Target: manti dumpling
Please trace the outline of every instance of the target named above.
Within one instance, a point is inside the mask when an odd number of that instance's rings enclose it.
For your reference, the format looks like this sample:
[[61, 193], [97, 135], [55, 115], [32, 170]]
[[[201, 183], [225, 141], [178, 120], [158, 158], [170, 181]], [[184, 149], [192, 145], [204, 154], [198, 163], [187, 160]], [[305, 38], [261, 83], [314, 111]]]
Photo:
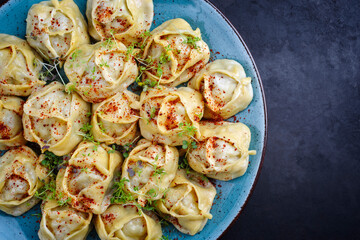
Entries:
[[84, 240], [88, 234], [91, 229], [91, 222], [93, 214], [85, 212], [81, 212], [67, 205], [59, 206], [56, 200], [51, 200], [43, 203], [41, 207], [42, 211], [42, 216], [40, 224], [40, 228], [38, 234], [40, 240]]
[[22, 118], [24, 101], [21, 98], [12, 96], [0, 96], [0, 150], [5, 150], [14, 146], [25, 145], [26, 141], [23, 136]]
[[141, 33], [150, 29], [154, 14], [153, 9], [153, 0], [88, 0], [86, 14], [89, 24], [89, 32], [92, 37], [97, 40], [103, 40], [109, 38], [115, 38], [127, 45], [137, 41]]
[[209, 182], [207, 178], [195, 172], [191, 171], [187, 173], [184, 169], [178, 171], [175, 178], [171, 184], [169, 190], [164, 198], [155, 202], [156, 208], [166, 220], [170, 222], [181, 232], [187, 234], [194, 235], [202, 230], [208, 219], [212, 219], [210, 212], [216, 192], [216, 188]]
[[249, 147], [251, 138], [251, 133], [249, 128], [245, 124], [239, 123], [233, 123], [221, 121], [222, 122], [212, 122], [204, 121], [200, 123], [201, 137], [196, 149], [192, 149], [187, 156], [188, 162], [192, 169], [200, 173], [206, 174], [208, 177], [220, 180], [228, 181], [241, 176], [246, 172], [249, 160], [249, 155], [254, 155], [257, 151], [249, 151]]
[[45, 179], [47, 171], [40, 163], [38, 160], [38, 156], [29, 148], [25, 146], [21, 146], [7, 151], [0, 159], [0, 209], [8, 214], [15, 216], [21, 215], [29, 210], [40, 201], [34, 196], [35, 192], [43, 186], [41, 179]]
[[87, 25], [78, 7], [73, 0], [63, 0], [61, 1], [55, 0], [45, 1], [33, 5], [30, 9], [26, 20], [27, 24], [26, 29], [26, 37], [31, 47], [37, 50], [45, 59], [49, 60], [58, 58], [62, 61], [77, 47], [82, 44], [89, 43], [90, 40], [87, 31]]
[[95, 214], [102, 214], [110, 204], [111, 193], [113, 182], [114, 174], [120, 171], [122, 160], [120, 153], [116, 151], [110, 151], [112, 149], [104, 144], [98, 145], [91, 142], [82, 142], [77, 148], [71, 157], [66, 168], [60, 170], [57, 176], [56, 183], [57, 191], [62, 193], [65, 198], [71, 198], [71, 206], [80, 211], [91, 212]]
[[189, 24], [184, 19], [173, 19], [164, 23], [152, 31], [143, 55], [144, 59], [150, 58], [153, 62], [151, 67], [145, 73], [145, 78], [148, 78], [153, 81], [160, 82], [161, 85], [165, 85], [169, 87], [173, 87], [185, 82], [191, 78], [209, 61], [210, 53], [208, 45], [201, 39], [201, 34], [199, 29], [193, 30]]
[[190, 88], [185, 87], [177, 88], [178, 89], [161, 87], [160, 89], [151, 89], [141, 94], [140, 101], [141, 106], [140, 111], [140, 127], [141, 133], [144, 138], [172, 146], [182, 145], [184, 140], [190, 140], [190, 138], [199, 135], [198, 126], [204, 111], [204, 103], [200, 93]]
[[41, 68], [40, 62], [42, 61], [41, 57], [32, 50], [26, 41], [17, 37], [5, 34], [0, 34], [0, 95], [29, 96], [35, 87], [44, 85], [45, 81], [38, 80]]
[[227, 119], [245, 109], [249, 105], [253, 98], [253, 89], [251, 83], [251, 78], [247, 77], [246, 76], [244, 69], [239, 63], [233, 60], [221, 59], [208, 64], [208, 65], [192, 78], [188, 85], [188, 86], [197, 90], [203, 94], [205, 101], [205, 110], [204, 117], [210, 119]]
[[140, 135], [137, 124], [139, 119], [139, 96], [125, 89], [124, 91], [98, 104], [93, 104], [93, 114], [91, 124], [93, 126], [91, 130], [95, 140], [100, 142], [104, 142], [109, 145], [115, 143], [119, 145], [124, 145], [132, 142], [137, 137]]
[[156, 218], [145, 213], [140, 209], [138, 209], [136, 205], [128, 204], [122, 205], [116, 204], [111, 206], [102, 214], [96, 216], [94, 222], [96, 230], [101, 240], [159, 240], [162, 235], [161, 225]]
[[79, 134], [81, 128], [84, 124], [90, 122], [86, 115], [90, 110], [89, 104], [84, 101], [78, 94], [74, 93], [69, 94], [65, 92], [65, 87], [58, 82], [53, 82], [36, 91], [29, 97], [24, 106], [23, 124], [24, 126], [24, 136], [26, 140], [37, 143], [41, 146], [42, 152], [50, 151], [59, 156], [65, 155], [69, 153], [81, 142], [82, 138]]
[[156, 200], [161, 198], [174, 178], [178, 167], [178, 161], [179, 155], [178, 150], [174, 147], [153, 143], [147, 140], [143, 139], [138, 142], [136, 147], [130, 152], [129, 156], [125, 161], [122, 168], [122, 178], [128, 179], [130, 181], [125, 182], [125, 190], [130, 193], [136, 198], [137, 198], [140, 205], [145, 206], [148, 200]]
[[81, 46], [72, 53], [67, 60], [64, 66], [64, 70], [70, 82], [68, 85], [73, 85], [78, 93], [82, 96], [84, 100], [94, 103], [98, 103], [126, 89], [130, 84], [134, 82], [138, 74], [138, 70], [137, 65], [133, 57], [127, 56], [127, 47], [119, 41], [114, 40], [109, 42], [100, 42], [94, 45], [86, 44]]

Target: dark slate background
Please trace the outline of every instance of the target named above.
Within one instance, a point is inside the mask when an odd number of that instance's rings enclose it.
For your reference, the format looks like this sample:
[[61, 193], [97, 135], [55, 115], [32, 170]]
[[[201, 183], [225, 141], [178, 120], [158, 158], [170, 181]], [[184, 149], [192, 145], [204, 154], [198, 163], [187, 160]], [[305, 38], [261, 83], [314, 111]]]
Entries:
[[222, 240], [271, 239], [360, 239], [360, 57], [360, 0], [353, 0], [281, 0], [212, 0], [213, 4], [219, 8], [238, 30], [247, 44], [257, 64], [264, 85], [268, 109], [269, 126], [267, 151], [259, 180], [253, 194], [239, 218], [224, 236]]

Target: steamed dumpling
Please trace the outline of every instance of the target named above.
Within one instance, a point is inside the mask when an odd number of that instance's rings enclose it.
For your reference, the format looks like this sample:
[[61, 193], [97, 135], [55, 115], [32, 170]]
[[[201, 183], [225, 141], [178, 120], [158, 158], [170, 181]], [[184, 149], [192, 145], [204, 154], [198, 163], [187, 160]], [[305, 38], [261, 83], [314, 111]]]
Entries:
[[80, 128], [90, 120], [85, 116], [90, 110], [89, 104], [82, 100], [80, 96], [75, 93], [69, 94], [65, 92], [65, 87], [61, 84], [57, 82], [53, 82], [35, 92], [29, 97], [24, 106], [23, 124], [24, 126], [24, 136], [26, 140], [37, 143], [41, 146], [42, 152], [50, 151], [59, 156], [65, 155], [69, 153], [81, 142], [82, 138], [79, 134]]
[[161, 198], [175, 176], [176, 171], [178, 167], [178, 156], [179, 158], [178, 150], [174, 147], [153, 143], [142, 138], [138, 143], [137, 147], [132, 150], [122, 166], [122, 177], [130, 181], [125, 182], [125, 190], [134, 196], [142, 206], [145, 206], [147, 200], [156, 200]]
[[205, 100], [205, 110], [204, 117], [212, 119], [220, 119], [218, 118], [227, 119], [245, 109], [251, 102], [253, 98], [253, 89], [251, 83], [251, 78], [247, 77], [243, 67], [237, 62], [233, 60], [221, 59], [210, 63], [202, 70], [189, 82], [188, 86], [201, 92]]
[[67, 86], [73, 86], [76, 90], [87, 102], [98, 103], [116, 94], [116, 93], [124, 91], [130, 84], [134, 82], [138, 74], [138, 69], [135, 60], [131, 57], [127, 56], [127, 49], [124, 44], [118, 41], [113, 41], [109, 42], [100, 42], [94, 45], [86, 44], [81, 46], [73, 52], [71, 56], [66, 61], [64, 68], [66, 74], [70, 82]]
[[81, 212], [67, 205], [63, 206], [59, 206], [56, 200], [51, 200], [43, 203], [42, 208], [42, 216], [40, 224], [40, 228], [38, 234], [40, 240], [85, 240], [87, 235], [91, 229], [90, 227], [93, 214], [85, 212]]
[[110, 38], [115, 38], [127, 45], [138, 40], [141, 33], [150, 29], [154, 13], [153, 12], [153, 0], [88, 0], [86, 14], [88, 19], [90, 36], [97, 40], [102, 40]]
[[247, 170], [249, 159], [249, 155], [255, 155], [256, 151], [249, 151], [249, 147], [251, 138], [251, 133], [249, 128], [245, 125], [241, 123], [219, 122], [200, 122], [200, 127], [201, 137], [196, 149], [192, 149], [188, 154], [187, 157], [190, 167], [196, 171], [207, 175], [208, 177], [226, 181], [242, 176]]
[[44, 58], [48, 60], [60, 58], [61, 61], [65, 59], [75, 48], [90, 41], [87, 31], [87, 25], [78, 7], [73, 0], [64, 0], [60, 1], [56, 0], [51, 0], [32, 5], [30, 9], [26, 20], [27, 24], [26, 31], [26, 37], [31, 47], [38, 51]]
[[187, 234], [194, 235], [203, 229], [208, 219], [212, 219], [212, 216], [210, 212], [216, 192], [215, 188], [208, 180], [197, 173], [191, 171], [188, 173], [184, 170], [178, 170], [175, 178], [171, 184], [169, 190], [163, 199], [156, 201], [155, 205], [157, 209], [165, 219], [173, 224], [180, 232]]
[[93, 126], [91, 130], [95, 140], [100, 142], [104, 142], [107, 144], [114, 144], [123, 145], [131, 143], [134, 139], [140, 135], [138, 130], [139, 110], [139, 96], [127, 90], [124, 91], [98, 104], [93, 104], [93, 112], [91, 124]]
[[23, 136], [22, 118], [24, 101], [20, 98], [11, 96], [0, 96], [0, 150], [5, 150], [12, 147], [22, 145], [26, 143], [26, 141]]
[[100, 239], [105, 240], [158, 240], [162, 237], [161, 224], [154, 217], [149, 215], [145, 213], [134, 205], [130, 204], [120, 205], [116, 204], [110, 206], [104, 213], [95, 217], [95, 227]]
[[71, 198], [71, 206], [80, 211], [91, 212], [95, 214], [102, 214], [110, 204], [111, 192], [113, 184], [113, 179], [115, 175], [120, 169], [122, 161], [122, 158], [119, 152], [115, 151], [111, 151], [111, 148], [103, 144], [99, 145], [89, 142], [82, 142], [77, 148], [71, 157], [66, 168], [60, 170], [57, 176], [56, 183], [57, 191], [62, 193], [65, 198]]
[[0, 158], [0, 209], [8, 214], [15, 216], [18, 216], [26, 212], [40, 201], [34, 196], [35, 192], [43, 186], [41, 179], [45, 179], [47, 171], [41, 165], [36, 154], [29, 148], [25, 146], [21, 146], [8, 151]]
[[38, 80], [41, 68], [40, 62], [43, 61], [30, 47], [26, 41], [17, 37], [5, 34], [0, 34], [0, 95], [29, 96], [36, 87], [44, 85], [45, 81]]
[[191, 140], [191, 137], [198, 136], [198, 123], [203, 115], [204, 105], [201, 94], [193, 89], [185, 87], [177, 88], [179, 89], [161, 87], [160, 89], [151, 89], [141, 94], [140, 101], [141, 106], [140, 111], [140, 128], [142, 136], [148, 140], [155, 141], [172, 146], [182, 145], [183, 141], [187, 141]]
[[189, 24], [184, 19], [173, 19], [164, 23], [152, 31], [144, 52], [143, 57], [145, 59], [151, 59], [152, 63], [149, 70], [145, 71], [145, 75], [144, 78], [148, 78], [153, 81], [158, 82], [169, 87], [174, 87], [189, 80], [191, 78], [209, 61], [210, 53], [208, 45], [201, 39], [201, 34], [199, 29], [193, 30]]

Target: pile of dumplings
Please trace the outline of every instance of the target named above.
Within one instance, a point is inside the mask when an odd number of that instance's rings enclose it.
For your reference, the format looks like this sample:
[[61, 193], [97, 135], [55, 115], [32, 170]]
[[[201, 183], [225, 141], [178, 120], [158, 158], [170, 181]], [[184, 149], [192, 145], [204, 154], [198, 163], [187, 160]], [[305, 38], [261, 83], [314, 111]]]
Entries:
[[[50, 0], [33, 5], [27, 14], [26, 40], [0, 33], [0, 150], [7, 150], [0, 158], [0, 210], [15, 217], [21, 215], [41, 201], [42, 215], [38, 235], [41, 240], [54, 239], [78, 240], [85, 239], [93, 225], [101, 239], [162, 240], [161, 221], [172, 223], [182, 233], [193, 235], [201, 231], [212, 216], [210, 212], [217, 190], [208, 178], [226, 181], [242, 176], [247, 170], [250, 155], [254, 155], [255, 151], [249, 150], [251, 135], [249, 128], [240, 122], [232, 123], [225, 120], [248, 107], [253, 97], [251, 78], [247, 77], [242, 66], [234, 60], [222, 59], [209, 63], [210, 53], [208, 45], [202, 40], [200, 29], [194, 30], [184, 19], [173, 19], [163, 23], [150, 32], [154, 13], [152, 0], [87, 0], [86, 21], [73, 0]], [[63, 77], [55, 75], [63, 68], [69, 83], [55, 80]], [[129, 85], [142, 90], [140, 95], [128, 90]], [[45, 81], [44, 72], [54, 77], [52, 81]], [[41, 150], [37, 152], [33, 146]]]

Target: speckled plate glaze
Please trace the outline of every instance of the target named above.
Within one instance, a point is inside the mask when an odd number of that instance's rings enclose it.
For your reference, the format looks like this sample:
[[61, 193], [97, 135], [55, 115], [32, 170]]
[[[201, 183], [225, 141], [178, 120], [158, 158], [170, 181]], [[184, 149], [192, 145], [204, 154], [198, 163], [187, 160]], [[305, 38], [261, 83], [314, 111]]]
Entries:
[[[227, 58], [236, 60], [242, 64], [248, 76], [252, 78], [254, 93], [254, 99], [247, 109], [233, 117], [229, 121], [241, 121], [250, 127], [252, 135], [250, 149], [258, 151], [256, 156], [250, 156], [250, 166], [244, 176], [228, 182], [215, 181], [218, 193], [211, 211], [213, 219], [208, 222], [203, 231], [193, 237], [182, 234], [170, 226], [163, 229], [165, 235], [172, 239], [193, 239], [212, 240], [219, 239], [240, 213], [248, 199], [253, 189], [261, 167], [265, 152], [267, 129], [267, 119], [265, 97], [260, 77], [254, 61], [244, 42], [237, 31], [231, 24], [211, 3], [206, 0], [154, 0], [155, 9], [154, 23], [153, 28], [167, 20], [175, 18], [183, 18], [191, 24], [193, 28], [200, 28], [203, 38], [208, 44], [212, 53], [211, 60]], [[40, 212], [40, 208], [37, 206], [22, 216], [13, 217], [0, 212], [0, 239], [37, 239], [40, 218], [33, 215]], [[25, 39], [25, 21], [28, 11], [33, 4], [40, 0], [10, 0], [0, 8], [0, 32], [15, 35]], [[86, 0], [75, 0], [81, 11], [85, 14]], [[91, 240], [99, 239], [94, 229], [87, 238]]]

